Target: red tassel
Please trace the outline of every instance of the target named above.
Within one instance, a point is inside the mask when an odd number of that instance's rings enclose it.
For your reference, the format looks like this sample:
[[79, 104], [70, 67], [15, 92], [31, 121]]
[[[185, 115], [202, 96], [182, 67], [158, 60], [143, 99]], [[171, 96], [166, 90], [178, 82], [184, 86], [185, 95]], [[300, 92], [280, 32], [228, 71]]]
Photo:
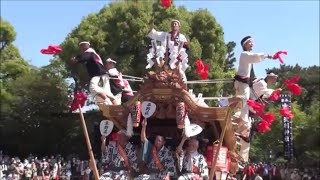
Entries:
[[280, 63], [284, 64], [284, 60], [283, 62], [281, 55], [280, 57], [281, 54], [287, 55], [287, 51], [279, 51], [275, 53], [273, 57], [273, 59], [277, 59], [281, 62]]
[[283, 107], [285, 108], [281, 108], [279, 111], [282, 116], [290, 118], [293, 118], [294, 116], [290, 110], [289, 107]]
[[40, 53], [41, 52], [43, 54], [48, 54], [52, 55], [57, 54], [62, 51], [61, 47], [56, 45], [49, 45], [47, 49], [41, 49]]
[[201, 73], [200, 77], [202, 80], [206, 80], [207, 79], [209, 75], [208, 71], [203, 71], [205, 72]]
[[196, 74], [200, 74], [200, 78], [203, 80], [207, 79], [209, 75], [209, 67], [208, 65], [204, 65], [201, 59], [198, 59], [196, 62]]
[[257, 127], [259, 133], [262, 133], [267, 131], [271, 131], [271, 128], [269, 127], [270, 125], [270, 123], [264, 120], [260, 121], [260, 122]]
[[171, 5], [171, 0], [161, 0], [162, 6], [165, 8], [169, 8]]
[[268, 99], [268, 100], [273, 101], [277, 101], [279, 98], [281, 91], [282, 90], [278, 89], [274, 91], [273, 92], [269, 98]]
[[198, 74], [199, 72], [199, 74], [203, 72], [204, 66], [204, 65], [201, 59], [198, 59], [196, 62], [196, 73]]
[[77, 110], [79, 105], [82, 107], [84, 106], [85, 102], [87, 99], [87, 97], [85, 93], [83, 92], [79, 93], [76, 93], [74, 96], [74, 100], [72, 104], [71, 103], [71, 108], [70, 108], [72, 111]]
[[265, 108], [265, 104], [262, 104], [257, 102], [253, 100], [248, 100], [247, 102], [248, 106], [252, 107], [254, 111], [259, 112], [263, 112]]
[[276, 120], [275, 115], [271, 113], [265, 113], [263, 116], [263, 120], [264, 120], [269, 123], [272, 124], [272, 122]]
[[50, 54], [51, 55], [56, 54], [56, 51], [55, 51], [48, 49], [41, 49], [40, 53], [41, 52], [43, 54]]
[[50, 45], [49, 44], [48, 49], [56, 52], [57, 53], [61, 52], [62, 50], [60, 46], [54, 45]]
[[287, 84], [286, 86], [289, 91], [294, 95], [301, 95], [301, 88], [298, 84], [292, 83], [291, 84]]
[[299, 81], [300, 80], [300, 76], [296, 76], [294, 77], [286, 80], [285, 79], [284, 84], [288, 85], [287, 84], [295, 83]]

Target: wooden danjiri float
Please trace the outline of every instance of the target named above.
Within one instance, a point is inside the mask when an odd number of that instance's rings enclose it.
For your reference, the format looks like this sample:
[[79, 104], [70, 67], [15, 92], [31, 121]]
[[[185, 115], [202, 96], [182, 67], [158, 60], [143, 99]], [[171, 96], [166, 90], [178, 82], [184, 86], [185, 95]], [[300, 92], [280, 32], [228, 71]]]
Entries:
[[238, 170], [239, 157], [237, 153], [237, 139], [234, 132], [231, 120], [231, 116], [234, 110], [242, 101], [238, 98], [230, 98], [228, 107], [208, 107], [204, 102], [200, 103], [197, 98], [190, 93], [178, 68], [172, 69], [170, 68], [166, 59], [158, 61], [153, 57], [154, 64], [152, 68], [144, 77], [139, 89], [129, 101], [120, 105], [115, 105], [97, 104], [107, 119], [113, 122], [117, 129], [126, 129], [128, 116], [132, 116], [133, 130], [139, 136], [141, 127], [140, 121], [142, 121], [141, 110], [141, 104], [145, 101], [149, 101], [156, 104], [156, 110], [151, 117], [148, 117], [147, 136], [157, 133], [161, 133], [172, 142], [172, 150], [175, 150], [175, 146], [180, 142], [183, 132], [185, 115], [188, 114], [191, 123], [196, 124], [202, 127], [203, 131], [197, 136], [203, 144], [201, 152], [206, 156], [207, 163], [210, 168], [210, 180], [218, 172], [226, 172], [230, 174], [235, 174]]

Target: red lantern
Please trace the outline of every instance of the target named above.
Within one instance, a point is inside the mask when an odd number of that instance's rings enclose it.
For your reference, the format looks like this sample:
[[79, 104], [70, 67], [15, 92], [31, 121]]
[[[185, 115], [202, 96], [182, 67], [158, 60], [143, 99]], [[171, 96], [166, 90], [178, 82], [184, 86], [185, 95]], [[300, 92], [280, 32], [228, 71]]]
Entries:
[[184, 121], [186, 116], [186, 112], [185, 105], [183, 102], [182, 102], [178, 103], [178, 104], [176, 108], [176, 119], [177, 127], [180, 129], [184, 128]]
[[141, 105], [140, 101], [136, 101], [136, 104], [135, 102], [134, 106], [131, 107], [131, 111], [130, 109], [133, 125], [133, 127], [139, 127], [139, 125], [141, 118]]
[[[228, 167], [227, 157], [228, 149], [227, 147], [221, 146], [218, 157], [216, 164], [216, 167], [222, 169], [227, 169]], [[209, 168], [212, 168], [214, 157], [216, 154], [218, 147], [218, 146], [216, 143], [215, 145], [211, 145], [207, 147], [207, 152], [206, 156], [207, 164]]]

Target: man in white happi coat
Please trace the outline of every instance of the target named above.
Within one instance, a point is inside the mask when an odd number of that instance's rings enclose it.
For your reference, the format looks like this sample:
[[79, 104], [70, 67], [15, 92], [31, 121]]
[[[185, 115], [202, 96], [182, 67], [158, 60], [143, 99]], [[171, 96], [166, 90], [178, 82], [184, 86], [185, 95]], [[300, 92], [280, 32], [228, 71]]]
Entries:
[[[272, 73], [268, 73], [266, 78], [260, 78], [253, 81], [253, 83], [252, 90], [250, 95], [250, 99], [255, 100], [262, 99], [266, 99], [270, 97], [274, 91], [274, 89], [269, 89], [271, 88], [267, 87], [273, 85], [276, 81], [278, 76], [276, 74]], [[249, 156], [250, 144], [250, 140], [253, 132], [248, 130], [245, 134], [243, 131], [240, 137], [240, 141], [241, 147], [239, 153], [244, 160], [248, 162]], [[249, 111], [253, 113], [255, 113], [255, 111], [249, 107]], [[248, 118], [250, 119], [254, 118], [249, 116]], [[278, 89], [281, 91], [281, 88]]]
[[[149, 32], [148, 37], [149, 37], [154, 40], [160, 41], [163, 48], [168, 56], [168, 62], [167, 62], [171, 69], [179, 68], [179, 71], [184, 81], [185, 82], [186, 82], [186, 78], [185, 71], [188, 67], [188, 59], [186, 55], [186, 51], [188, 51], [188, 42], [185, 36], [186, 35], [181, 34], [180, 31], [181, 22], [177, 20], [172, 20], [171, 23], [171, 31], [169, 32], [160, 32], [155, 30], [152, 25]], [[178, 63], [178, 67], [176, 67], [177, 65]]]
[[[253, 91], [251, 91], [250, 98], [250, 99], [255, 100], [259, 99], [257, 98], [264, 99], [268, 99], [272, 94], [275, 90], [269, 87], [276, 83], [278, 77], [279, 76], [271, 72], [266, 74], [268, 75], [264, 78], [260, 78], [253, 81]], [[280, 88], [276, 90], [283, 90]]]
[[169, 149], [164, 146], [165, 145], [165, 141], [163, 136], [159, 135], [156, 136], [153, 145], [146, 137], [146, 131], [147, 121], [145, 118], [142, 122], [141, 139], [142, 144], [143, 142], [143, 149], [142, 160], [144, 164], [146, 166], [144, 174], [139, 175], [135, 180], [142, 180], [146, 179], [151, 180], [169, 180], [170, 176], [174, 176], [176, 175], [176, 171], [172, 154]]
[[235, 78], [235, 82], [234, 84], [237, 96], [242, 96], [243, 98], [243, 106], [241, 110], [236, 113], [236, 115], [238, 118], [238, 131], [240, 134], [243, 130], [243, 132], [247, 132], [251, 127], [251, 123], [249, 117], [248, 119], [249, 109], [247, 103], [250, 97], [250, 93], [251, 93], [250, 87], [252, 87], [253, 73], [253, 65], [254, 63], [258, 63], [262, 61], [267, 58], [271, 59], [273, 55], [269, 55], [264, 53], [256, 53], [252, 52], [253, 44], [253, 39], [251, 36], [247, 36], [241, 40], [241, 44], [243, 49], [243, 51], [240, 56], [238, 69]]
[[110, 82], [111, 92], [116, 96], [122, 95], [121, 96], [121, 101], [122, 103], [126, 103], [128, 101], [134, 96], [133, 92], [129, 83], [125, 78], [124, 80], [121, 72], [117, 70], [116, 66], [117, 62], [114, 60], [110, 58], [108, 58], [105, 62], [105, 67], [107, 68], [109, 76], [111, 77]]
[[184, 135], [180, 143], [177, 148], [178, 164], [179, 169], [181, 173], [181, 176], [177, 179], [180, 180], [185, 180], [202, 179], [204, 180], [209, 179], [209, 172], [206, 161], [205, 157], [202, 154], [198, 153], [199, 141], [195, 138], [190, 138], [188, 145], [185, 151], [183, 151], [183, 145], [187, 139], [185, 135]]
[[[130, 180], [132, 175], [133, 174], [138, 171], [137, 156], [136, 150], [134, 146], [128, 141], [128, 137], [126, 136], [126, 132], [122, 130], [123, 131], [119, 131], [116, 140], [116, 142], [112, 141], [109, 143], [107, 147], [103, 153], [102, 161], [105, 163], [106, 173], [103, 174], [100, 178], [100, 180], [111, 180], [115, 179], [122, 180]], [[105, 136], [103, 140], [102, 138], [102, 144], [105, 144]]]
[[105, 67], [100, 57], [95, 51], [95, 50], [90, 47], [90, 43], [85, 41], [79, 43], [79, 47], [81, 52], [83, 52], [81, 54], [71, 59], [71, 62], [85, 64], [90, 80], [90, 84], [89, 89], [93, 97], [96, 97], [96, 102], [100, 103], [113, 104], [120, 104], [121, 102], [121, 98], [122, 97], [118, 98], [111, 93], [109, 81], [109, 76]]

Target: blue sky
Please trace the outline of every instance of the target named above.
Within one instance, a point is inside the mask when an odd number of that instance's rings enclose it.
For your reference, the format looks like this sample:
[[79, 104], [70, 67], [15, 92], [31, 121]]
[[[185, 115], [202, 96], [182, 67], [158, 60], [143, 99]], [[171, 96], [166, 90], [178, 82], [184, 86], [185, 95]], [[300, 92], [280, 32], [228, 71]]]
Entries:
[[[252, 35], [255, 40], [254, 52], [258, 52], [273, 53], [279, 50], [284, 50], [288, 51], [288, 55], [283, 57], [286, 64], [294, 65], [297, 63], [303, 66], [319, 65], [319, 1], [197, 1], [175, 0], [176, 5], [184, 5], [190, 10], [196, 10], [200, 8], [207, 8], [214, 16], [224, 29], [225, 41], [235, 41], [239, 45], [241, 38], [247, 35]], [[17, 33], [17, 37], [14, 43], [19, 49], [22, 55], [25, 59], [29, 60], [32, 65], [41, 66], [49, 64], [50, 56], [41, 54], [39, 50], [46, 47], [50, 44], [58, 44], [62, 42], [69, 32], [79, 24], [82, 18], [93, 12], [98, 12], [108, 1], [37, 1], [17, 1], [1, 0], [1, 16], [13, 25]], [[279, 61], [267, 60], [255, 66], [256, 75], [260, 77], [264, 76], [266, 68], [279, 67]], [[241, 51], [241, 47], [237, 46], [235, 52], [237, 59]]]

